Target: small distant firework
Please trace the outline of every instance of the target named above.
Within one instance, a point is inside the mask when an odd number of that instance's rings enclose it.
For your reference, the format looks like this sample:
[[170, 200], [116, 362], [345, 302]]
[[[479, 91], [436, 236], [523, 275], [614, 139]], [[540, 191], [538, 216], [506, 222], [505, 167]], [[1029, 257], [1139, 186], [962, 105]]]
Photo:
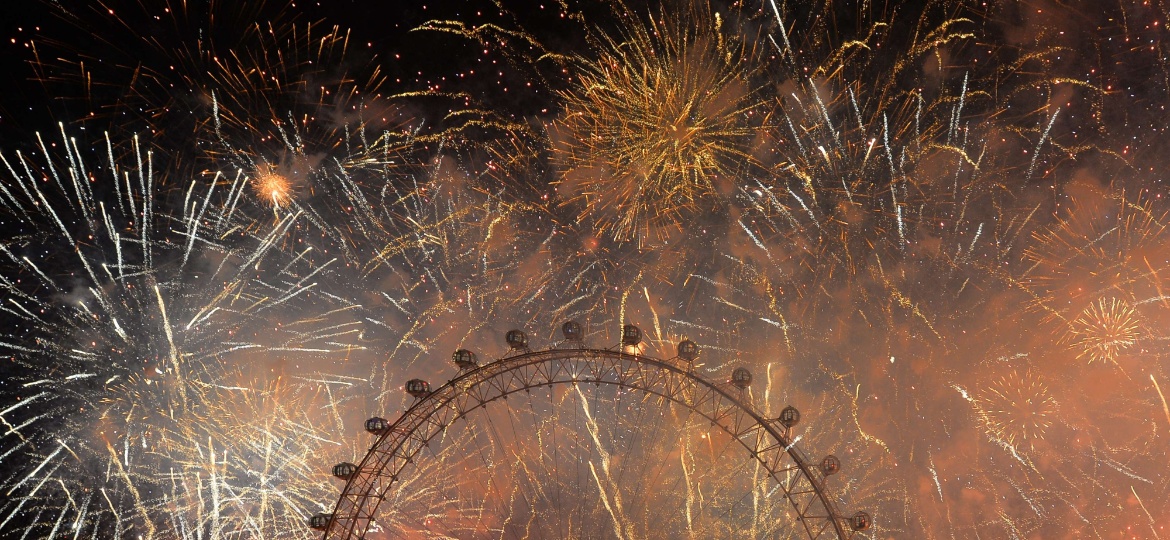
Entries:
[[1117, 298], [1103, 298], [1091, 304], [1076, 318], [1069, 323], [1066, 338], [1077, 353], [1077, 359], [1086, 359], [1090, 362], [1107, 362], [1116, 364], [1119, 356], [1136, 344], [1141, 337], [1141, 322], [1135, 309], [1125, 301]]
[[[349, 35], [346, 29], [296, 21], [290, 2], [260, 0], [228, 4], [163, 0], [155, 3], [129, 2], [116, 6], [54, 4], [51, 8], [62, 19], [89, 33], [102, 45], [97, 59], [94, 50], [76, 50], [76, 43], [48, 40], [40, 46], [54, 52], [37, 58], [33, 66], [42, 82], [52, 89], [54, 99], [83, 102], [92, 121], [118, 119], [110, 128], [149, 131], [153, 136], [150, 142], [173, 153], [174, 148], [194, 149], [196, 143], [221, 139], [233, 145], [230, 149], [214, 148], [212, 154], [226, 151], [251, 152], [257, 161], [278, 162], [283, 147], [340, 143], [339, 133], [359, 116], [378, 121], [386, 111], [378, 108], [382, 103], [374, 96], [383, 80], [376, 70], [354, 72], [349, 57]], [[203, 164], [200, 152], [183, 152], [166, 158], [181, 160], [167, 165], [189, 169]], [[101, 100], [113, 87], [119, 99]], [[154, 25], [155, 32], [142, 33], [142, 24]]]
[[[324, 226], [345, 197], [366, 203], [354, 188], [362, 178], [351, 175], [356, 170], [390, 170], [400, 148], [416, 142], [431, 140], [416, 133], [418, 126], [400, 103], [383, 92], [384, 76], [375, 57], [358, 60], [351, 47], [349, 31], [317, 22], [298, 22], [287, 2], [192, 3], [167, 1], [156, 3], [130, 3], [118, 9], [54, 6], [62, 18], [87, 29], [98, 25], [118, 30], [94, 35], [105, 45], [103, 58], [92, 60], [88, 50], [71, 50], [68, 43], [50, 42], [45, 46], [56, 52], [33, 62], [41, 81], [68, 100], [81, 93], [92, 114], [85, 121], [92, 126], [111, 122], [107, 130], [148, 131], [153, 135], [148, 140], [168, 161], [157, 165], [171, 177], [221, 174], [228, 179], [243, 177], [254, 187], [236, 205], [280, 206], [299, 211], [335, 236], [339, 246], [351, 247], [338, 228]], [[147, 37], [135, 27], [146, 22], [166, 28]], [[110, 87], [116, 87], [120, 98], [113, 103], [97, 100]], [[383, 174], [367, 185], [377, 192], [385, 187]]]
[[1043, 438], [1046, 431], [1056, 419], [1057, 403], [1048, 386], [1037, 373], [1031, 370], [1014, 370], [980, 388], [974, 402], [986, 429], [991, 436], [1014, 447], [1025, 445], [1031, 446], [1036, 441]]
[[561, 170], [558, 191], [601, 234], [624, 240], [661, 227], [676, 227], [697, 212], [723, 206], [718, 200], [732, 192], [738, 176], [748, 173], [757, 162], [749, 147], [767, 113], [753, 81], [752, 52], [735, 30], [726, 29], [720, 14], [701, 7], [684, 16], [664, 10], [644, 20], [631, 12], [625, 19], [619, 36], [603, 35], [596, 39], [597, 58], [578, 57], [572, 87], [561, 93], [564, 111], [552, 127], [554, 158]]

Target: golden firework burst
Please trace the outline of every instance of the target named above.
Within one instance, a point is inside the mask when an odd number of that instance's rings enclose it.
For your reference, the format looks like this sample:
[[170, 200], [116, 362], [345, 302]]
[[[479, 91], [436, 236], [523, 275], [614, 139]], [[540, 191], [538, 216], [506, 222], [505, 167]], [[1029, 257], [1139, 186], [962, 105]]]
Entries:
[[1031, 370], [1019, 371], [1014, 370], [977, 391], [974, 403], [988, 433], [993, 437], [1013, 446], [1026, 444], [1030, 447], [1035, 441], [1043, 438], [1057, 410], [1057, 403], [1046, 384], [1039, 375]]
[[1109, 362], [1116, 363], [1119, 355], [1135, 345], [1141, 334], [1141, 322], [1135, 310], [1129, 303], [1117, 298], [1101, 298], [1087, 307], [1069, 324], [1065, 338], [1077, 353], [1077, 359], [1086, 359], [1090, 362]]
[[693, 8], [687, 15], [628, 17], [618, 38], [606, 35], [596, 39], [596, 58], [577, 58], [578, 73], [571, 88], [561, 93], [565, 112], [552, 127], [556, 161], [562, 172], [558, 190], [568, 204], [579, 204], [581, 218], [602, 233], [621, 240], [664, 226], [677, 226], [698, 210], [716, 207], [721, 193], [736, 174], [756, 162], [748, 147], [764, 117], [763, 102], [750, 81], [753, 52], [744, 46], [725, 40], [721, 15], [702, 8]]

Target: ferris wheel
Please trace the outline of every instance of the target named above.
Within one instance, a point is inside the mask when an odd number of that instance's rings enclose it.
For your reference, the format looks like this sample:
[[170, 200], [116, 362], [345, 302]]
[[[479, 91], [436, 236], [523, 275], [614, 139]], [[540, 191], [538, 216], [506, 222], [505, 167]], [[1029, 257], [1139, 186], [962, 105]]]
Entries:
[[482, 365], [473, 352], [461, 349], [452, 354], [458, 376], [436, 389], [420, 378], [407, 381], [404, 389], [415, 400], [396, 421], [370, 417], [364, 427], [377, 439], [360, 463], [339, 463], [331, 472], [346, 483], [332, 513], [313, 515], [309, 526], [324, 532], [324, 539], [383, 538], [851, 538], [872, 526], [872, 518], [864, 511], [844, 516], [829, 492], [827, 479], [842, 468], [833, 454], [814, 461], [796, 446], [800, 412], [790, 405], [770, 419], [751, 404], [752, 373], [740, 366], [726, 382], [711, 382], [694, 373], [699, 346], [687, 339], [677, 344], [677, 356], [666, 360], [643, 355], [642, 332], [634, 325], [624, 325], [620, 344], [610, 349], [587, 349], [581, 325], [571, 321], [562, 326], [563, 341], [546, 350], [532, 350], [523, 330], [507, 332], [508, 354]]

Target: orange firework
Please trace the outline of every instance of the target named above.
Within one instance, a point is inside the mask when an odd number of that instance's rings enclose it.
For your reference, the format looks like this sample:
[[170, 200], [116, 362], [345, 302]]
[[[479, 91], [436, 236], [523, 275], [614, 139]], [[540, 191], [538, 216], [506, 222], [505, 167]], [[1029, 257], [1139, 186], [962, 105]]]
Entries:
[[285, 176], [275, 172], [267, 171], [259, 174], [254, 181], [254, 187], [260, 199], [270, 203], [275, 207], [279, 207], [290, 200], [292, 187], [291, 181]]
[[1079, 316], [1070, 323], [1066, 336], [1072, 347], [1078, 351], [1077, 359], [1086, 359], [1090, 362], [1117, 362], [1118, 355], [1132, 347], [1140, 337], [1141, 323], [1134, 308], [1128, 302], [1115, 298], [1101, 298], [1084, 309]]
[[1037, 439], [1042, 439], [1056, 413], [1057, 404], [1045, 382], [1034, 371], [1028, 370], [1023, 372], [1013, 371], [993, 382], [980, 390], [973, 401], [989, 435], [1012, 446], [1027, 443], [1030, 447]]
[[1035, 243], [1024, 254], [1033, 264], [1023, 275], [1022, 283], [1035, 294], [1034, 308], [1045, 313], [1050, 320], [1070, 321], [1093, 314], [1077, 312], [1094, 302], [1101, 303], [1103, 298], [1114, 297], [1134, 299], [1161, 296], [1163, 277], [1169, 270], [1165, 239], [1167, 216], [1150, 197], [1129, 195], [1124, 192], [1102, 193], [1098, 187], [1072, 184], [1068, 189], [1072, 203], [1061, 209], [1056, 224], [1034, 234]]

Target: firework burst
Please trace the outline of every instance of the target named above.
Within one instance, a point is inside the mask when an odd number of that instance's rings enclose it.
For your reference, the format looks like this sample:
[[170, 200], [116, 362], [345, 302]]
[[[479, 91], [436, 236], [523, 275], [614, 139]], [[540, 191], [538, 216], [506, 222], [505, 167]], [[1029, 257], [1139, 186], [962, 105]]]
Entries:
[[1122, 300], [1115, 298], [1102, 298], [1090, 305], [1069, 323], [1066, 339], [1077, 353], [1077, 359], [1085, 359], [1091, 362], [1107, 362], [1116, 364], [1118, 356], [1133, 347], [1141, 337], [1141, 322], [1134, 308]]
[[1148, 194], [1107, 191], [1092, 183], [1079, 183], [1068, 186], [1071, 201], [1058, 210], [1058, 219], [1054, 224], [1035, 233], [1035, 240], [1024, 255], [1033, 265], [1024, 272], [1022, 281], [1036, 293], [1035, 309], [1045, 312], [1048, 318], [1069, 321], [1076, 319], [1089, 305], [1110, 297], [1125, 299], [1131, 304], [1160, 297], [1166, 275], [1170, 270], [1166, 264], [1166, 247], [1163, 237], [1166, 231], [1167, 215]]
[[1031, 447], [1035, 441], [1043, 438], [1047, 429], [1052, 425], [1058, 412], [1057, 404], [1046, 383], [1033, 370], [1013, 371], [980, 388], [975, 401], [978, 413], [990, 435], [1014, 447], [1025, 445]]
[[727, 32], [720, 14], [697, 6], [686, 18], [664, 10], [645, 19], [630, 13], [619, 34], [598, 37], [596, 58], [577, 57], [573, 86], [562, 93], [564, 111], [552, 127], [555, 157], [562, 178], [557, 190], [566, 203], [580, 209], [580, 219], [593, 224], [600, 234], [624, 239], [644, 235], [660, 227], [679, 227], [686, 218], [723, 206], [719, 201], [732, 191], [737, 177], [752, 173], [759, 166], [749, 147], [768, 114], [753, 78], [755, 55], [735, 31]]
[[[63, 132], [58, 152], [41, 143], [35, 156], [5, 155], [3, 273], [11, 308], [4, 310], [9, 323], [0, 347], [18, 372], [6, 382], [17, 400], [0, 415], [6, 423], [3, 488], [9, 495], [0, 507], [0, 531], [11, 521], [48, 538], [68, 532], [101, 536], [195, 537], [225, 530], [250, 530], [279, 512], [286, 527], [299, 522], [307, 504], [328, 491], [301, 480], [306, 491], [284, 486], [285, 499], [264, 503], [272, 487], [262, 482], [257, 491], [233, 483], [254, 473], [282, 478], [273, 469], [295, 466], [297, 456], [314, 454], [337, 437], [319, 435], [303, 447], [272, 446], [309, 422], [295, 411], [296, 397], [270, 409], [269, 424], [261, 427], [250, 409], [289, 396], [282, 386], [258, 385], [269, 401], [237, 399], [224, 387], [247, 383], [223, 366], [245, 361], [250, 354], [279, 354], [287, 361], [314, 359], [320, 363], [361, 349], [350, 341], [359, 331], [349, 314], [355, 306], [315, 295], [313, 279], [329, 279], [311, 254], [281, 251], [279, 240], [297, 220], [297, 214], [280, 215], [271, 226], [261, 227], [233, 203], [247, 187], [241, 179], [205, 184], [193, 179], [186, 188], [183, 212], [156, 214], [163, 183], [153, 175], [154, 154], [133, 143], [129, 155], [118, 155], [111, 141], [90, 149]], [[233, 462], [230, 452], [255, 455], [266, 447], [272, 452], [269, 465]], [[211, 469], [188, 473], [195, 462]], [[214, 475], [216, 471], [239, 476], [232, 480]], [[107, 158], [94, 165], [93, 153]], [[238, 407], [233, 414], [217, 407]]]

